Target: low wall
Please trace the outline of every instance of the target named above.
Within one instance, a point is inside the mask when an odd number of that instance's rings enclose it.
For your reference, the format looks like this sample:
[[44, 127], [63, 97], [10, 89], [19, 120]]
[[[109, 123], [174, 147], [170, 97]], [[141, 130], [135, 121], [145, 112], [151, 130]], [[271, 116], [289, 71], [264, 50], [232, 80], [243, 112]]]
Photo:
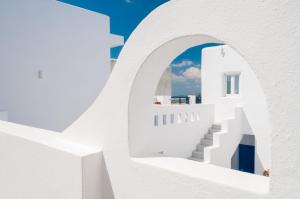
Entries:
[[270, 178], [265, 177], [244, 172], [241, 172], [213, 165], [184, 159], [180, 158], [161, 158], [158, 157], [154, 158], [134, 158], [132, 159], [136, 167], [140, 168], [145, 166], [153, 169], [170, 171], [182, 175], [191, 176], [196, 179], [201, 180], [208, 184], [212, 183], [215, 185], [225, 185], [229, 187], [246, 191], [249, 195], [249, 193], [265, 194], [269, 192], [269, 186]]
[[185, 158], [190, 157], [192, 152], [200, 141], [200, 140], [214, 121], [214, 105], [197, 105], [170, 105], [166, 106], [158, 105], [154, 105], [150, 111], [145, 113], [145, 117], [147, 118], [146, 123], [142, 123], [143, 120], [139, 120], [139, 118], [134, 119], [134, 115], [132, 116], [129, 136], [131, 155], [135, 157], [165, 156], [180, 157]]
[[59, 133], [19, 125], [6, 122], [0, 121], [0, 185], [1, 189], [0, 194], [0, 198], [11, 199], [23, 199], [21, 198], [36, 199], [40, 198], [47, 199], [92, 199], [96, 198], [103, 199], [114, 199], [112, 192], [101, 149], [89, 147], [61, 139]]

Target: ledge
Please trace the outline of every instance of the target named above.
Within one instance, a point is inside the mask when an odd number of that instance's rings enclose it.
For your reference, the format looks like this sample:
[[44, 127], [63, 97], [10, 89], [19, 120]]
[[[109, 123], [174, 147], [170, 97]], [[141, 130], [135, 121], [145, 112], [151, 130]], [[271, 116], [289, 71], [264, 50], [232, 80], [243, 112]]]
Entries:
[[0, 121], [0, 138], [3, 140], [8, 139], [13, 139], [17, 140], [19, 139], [26, 140], [28, 143], [44, 145], [44, 146], [71, 154], [78, 156], [86, 156], [92, 154], [97, 153], [102, 151], [102, 149], [79, 144], [68, 140], [62, 137], [62, 133], [37, 128], [18, 124], [13, 123], [4, 121]]
[[195, 178], [203, 179], [209, 181], [234, 188], [254, 193], [261, 194], [265, 194], [269, 193], [270, 178], [258, 175], [246, 173], [205, 163], [198, 162], [186, 159], [179, 158], [159, 157], [157, 158], [132, 158], [132, 160], [136, 162], [141, 164], [145, 164], [156, 167], [188, 176]]
[[110, 48], [118, 47], [119, 46], [123, 46], [124, 44], [124, 37], [119, 35], [111, 34], [110, 35]]

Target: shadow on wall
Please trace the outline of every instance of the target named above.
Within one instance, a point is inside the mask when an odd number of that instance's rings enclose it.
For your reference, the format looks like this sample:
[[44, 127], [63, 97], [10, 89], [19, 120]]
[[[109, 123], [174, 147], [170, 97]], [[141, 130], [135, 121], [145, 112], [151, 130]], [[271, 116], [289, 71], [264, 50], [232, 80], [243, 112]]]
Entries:
[[[256, 150], [256, 142], [255, 137], [254, 135], [245, 134], [242, 138], [233, 155], [231, 159], [231, 169], [242, 171], [250, 173], [254, 173], [258, 175], [263, 175], [264, 168]], [[249, 168], [244, 169], [242, 165], [244, 160], [249, 164]], [[239, 152], [244, 149], [243, 154]], [[243, 155], [245, 157], [240, 157]]]
[[104, 157], [102, 156], [103, 167], [102, 168], [103, 182], [103, 188], [102, 186], [103, 193], [102, 191], [103, 197], [105, 199], [112, 199], [116, 198], [114, 196], [112, 187], [110, 179], [107, 168]]

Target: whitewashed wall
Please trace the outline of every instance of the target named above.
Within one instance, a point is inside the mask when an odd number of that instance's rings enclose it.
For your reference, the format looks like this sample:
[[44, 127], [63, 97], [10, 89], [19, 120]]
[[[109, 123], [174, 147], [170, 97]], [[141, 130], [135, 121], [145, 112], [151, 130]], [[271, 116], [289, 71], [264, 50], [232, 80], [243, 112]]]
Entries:
[[50, 0], [45, 1], [35, 0], [22, 1], [14, 0], [2, 0], [0, 4], [0, 22], [1, 26], [0, 37], [0, 109], [8, 111], [9, 121], [52, 130], [61, 131], [67, 127], [87, 109], [97, 97], [104, 86], [110, 74], [110, 47], [122, 44], [122, 37], [110, 34], [109, 17], [56, 1]]
[[[202, 49], [202, 69], [201, 67], [203, 85], [202, 86], [202, 97], [203, 103], [211, 103], [215, 104], [216, 120], [220, 121], [225, 118], [234, 116], [234, 109], [237, 105], [241, 105], [241, 106], [250, 104], [265, 105], [266, 101], [264, 94], [260, 85], [249, 65], [241, 56], [228, 45], [223, 45], [221, 46], [210, 47]], [[240, 94], [236, 96], [224, 96], [224, 89], [227, 87], [224, 83], [224, 75], [227, 73], [231, 73], [238, 72], [240, 73]]]
[[[226, 119], [222, 121], [223, 130], [219, 133], [215, 133], [219, 135], [214, 135], [214, 139], [217, 138], [217, 146], [210, 149], [210, 163], [227, 168], [232, 168], [237, 169], [235, 163], [233, 163], [236, 157], [234, 156], [238, 148], [239, 144], [242, 144], [244, 134], [245, 135], [253, 135], [252, 130], [249, 123], [244, 111], [243, 107], [235, 107], [234, 110], [234, 117]], [[260, 158], [266, 153], [258, 154], [256, 148], [255, 159], [255, 174], [262, 175], [264, 170], [267, 169], [266, 165], [262, 165], [262, 161]], [[254, 142], [258, 142], [255, 139]]]
[[[117, 199], [164, 199], [168, 198], [177, 199], [194, 199], [198, 198], [219, 199], [264, 199], [297, 198], [299, 194], [300, 174], [299, 169], [300, 161], [298, 157], [300, 140], [299, 134], [300, 108], [299, 103], [300, 95], [298, 91], [300, 87], [299, 81], [300, 75], [298, 53], [300, 49], [299, 36], [300, 31], [299, 20], [300, 2], [275, 0], [269, 1], [254, 0], [244, 1], [225, 1], [173, 0], [153, 11], [139, 26], [128, 41], [120, 56], [110, 79], [102, 94], [90, 108], [69, 128], [62, 135], [65, 139], [83, 145], [103, 147], [105, 160], [113, 188], [114, 194]], [[272, 157], [271, 178], [252, 175], [206, 164], [200, 164], [188, 160], [172, 161], [165, 163], [160, 159], [156, 159], [157, 164], [137, 163], [131, 159], [128, 146], [129, 128], [128, 129], [130, 95], [133, 90], [133, 83], [139, 72], [143, 67], [150, 68], [155, 72], [153, 79], [145, 83], [156, 85], [161, 74], [155, 73], [166, 64], [159, 65], [142, 65], [147, 60], [153, 63], [158, 57], [169, 62], [178, 54], [191, 46], [206, 42], [212, 42], [204, 35], [209, 35], [215, 38], [214, 42], [223, 41], [231, 45], [241, 53], [250, 64], [258, 78], [266, 95], [272, 124]], [[265, 190], [261, 191], [262, 184], [256, 182], [257, 176], [262, 179]], [[28, 192], [24, 193], [22, 197], [34, 198]], [[70, 193], [68, 188], [62, 188], [65, 193]], [[48, 164], [42, 164], [41, 168], [48, 168]], [[81, 193], [75, 192], [79, 195], [70, 198], [82, 197]], [[16, 190], [21, 186], [10, 185]], [[9, 166], [7, 171], [14, 172]], [[65, 159], [60, 163], [65, 164], [67, 160]], [[270, 184], [270, 190], [265, 185]], [[41, 153], [48, 153], [47, 149]], [[52, 182], [61, 182], [57, 179]], [[27, 179], [25, 175], [21, 180]]]
[[0, 120], [0, 185], [1, 189], [0, 194], [0, 198], [13, 199], [36, 199], [40, 198], [47, 199], [94, 199], [98, 198], [103, 199], [114, 199], [113, 195], [101, 148], [91, 147], [68, 141], [62, 138], [60, 133], [20, 125], [6, 122]]
[[[258, 156], [256, 159], [256, 169], [258, 173], [262, 173], [262, 169], [260, 165], [262, 164], [265, 169], [270, 169], [270, 138], [271, 140], [270, 133], [271, 133], [267, 108], [266, 99], [259, 83], [249, 64], [235, 51], [227, 45], [205, 48], [202, 53], [202, 102], [205, 104], [215, 104], [215, 121], [222, 121], [225, 119], [237, 117], [238, 120], [242, 120], [238, 117], [244, 117], [240, 114], [236, 115], [236, 106], [243, 107], [243, 113], [245, 116], [244, 122], [241, 123], [242, 126], [238, 128], [242, 131], [239, 133], [254, 134], [256, 139], [256, 151]], [[224, 75], [227, 73], [236, 73], [236, 72], [240, 73], [240, 84], [239, 88], [240, 94], [235, 96], [224, 96], [224, 90], [226, 87], [224, 80]], [[220, 143], [220, 145], [233, 144], [229, 139], [224, 143]], [[236, 134], [238, 130], [234, 130], [228, 133]], [[228, 151], [230, 155], [232, 153]]]
[[[70, 139], [93, 145], [104, 143], [104, 153], [116, 198], [172, 199], [193, 199], [198, 198], [221, 199], [258, 199], [297, 198], [299, 191], [299, 132], [299, 89], [299, 59], [297, 55], [300, 49], [299, 41], [299, 34], [300, 30], [299, 21], [300, 2], [275, 0], [269, 1], [252, 0], [246, 1], [225, 1], [173, 0], [161, 6], [150, 14], [139, 26], [130, 37], [123, 49], [107, 86], [98, 100], [79, 120], [66, 131]], [[213, 42], [222, 41], [232, 46], [248, 61], [259, 81], [266, 95], [272, 126], [272, 162], [269, 194], [258, 194], [255, 190], [245, 191], [236, 186], [228, 186], [235, 175], [228, 175], [223, 183], [212, 183], [206, 178], [185, 175], [182, 171], [188, 163], [181, 165], [176, 165], [176, 171], [164, 168], [143, 164], [135, 164], [130, 157], [128, 143], [130, 129], [128, 128], [130, 95], [133, 90], [133, 84], [140, 71], [146, 68], [151, 68], [155, 73], [152, 79], [145, 79], [145, 88], [149, 83], [157, 85], [156, 77], [160, 77], [161, 73], [156, 75], [157, 67], [163, 67], [165, 63], [156, 67], [152, 64], [167, 59], [167, 63], [177, 55], [192, 46], [202, 44], [206, 34], [219, 39]], [[219, 175], [211, 174], [211, 179], [223, 176], [221, 171]], [[142, 63], [153, 62], [146, 66]], [[102, 143], [101, 138], [105, 139]]]
[[[131, 119], [137, 121], [131, 123], [129, 138], [130, 147], [132, 156], [137, 157], [166, 156], [187, 158], [191, 156], [192, 152], [196, 147], [196, 146], [212, 124], [214, 119], [214, 109], [213, 105], [154, 105], [143, 113], [136, 111], [130, 115]], [[155, 117], [157, 117], [157, 122], [155, 125]]]

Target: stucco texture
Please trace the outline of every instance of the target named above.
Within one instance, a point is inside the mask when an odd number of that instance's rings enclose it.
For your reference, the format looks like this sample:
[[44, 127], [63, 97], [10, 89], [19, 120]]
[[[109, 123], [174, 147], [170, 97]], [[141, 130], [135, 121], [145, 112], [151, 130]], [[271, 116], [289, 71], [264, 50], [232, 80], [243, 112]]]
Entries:
[[[75, 123], [65, 133], [72, 133], [71, 139], [90, 145], [104, 145], [104, 155], [116, 199], [195, 199], [199, 198], [220, 199], [280, 198], [294, 199], [299, 198], [300, 184], [300, 174], [299, 170], [300, 160], [300, 133], [300, 107], [299, 103], [300, 95], [300, 61], [298, 56], [300, 52], [300, 29], [299, 25], [300, 13], [300, 1], [294, 0], [250, 0], [240, 1], [200, 0], [173, 0], [161, 6], [152, 12], [138, 27], [130, 37], [122, 51], [111, 77], [101, 95], [90, 109]], [[256, 75], [266, 96], [269, 110], [272, 130], [271, 135], [271, 172], [270, 193], [262, 195], [243, 191], [226, 185], [215, 184], [205, 180], [188, 176], [146, 165], [134, 163], [130, 158], [128, 144], [128, 116], [131, 92], [137, 75], [142, 75], [143, 63], [150, 60], [153, 53], [160, 52], [169, 59], [193, 45], [205, 42], [199, 39], [189, 43], [190, 39], [181, 40], [184, 38], [195, 38], [191, 35], [208, 35], [229, 45], [239, 52], [249, 63]], [[144, 82], [149, 85], [159, 80], [158, 75], [163, 73], [164, 68], [158, 69], [154, 67], [153, 82]], [[153, 93], [148, 95], [153, 97]]]

